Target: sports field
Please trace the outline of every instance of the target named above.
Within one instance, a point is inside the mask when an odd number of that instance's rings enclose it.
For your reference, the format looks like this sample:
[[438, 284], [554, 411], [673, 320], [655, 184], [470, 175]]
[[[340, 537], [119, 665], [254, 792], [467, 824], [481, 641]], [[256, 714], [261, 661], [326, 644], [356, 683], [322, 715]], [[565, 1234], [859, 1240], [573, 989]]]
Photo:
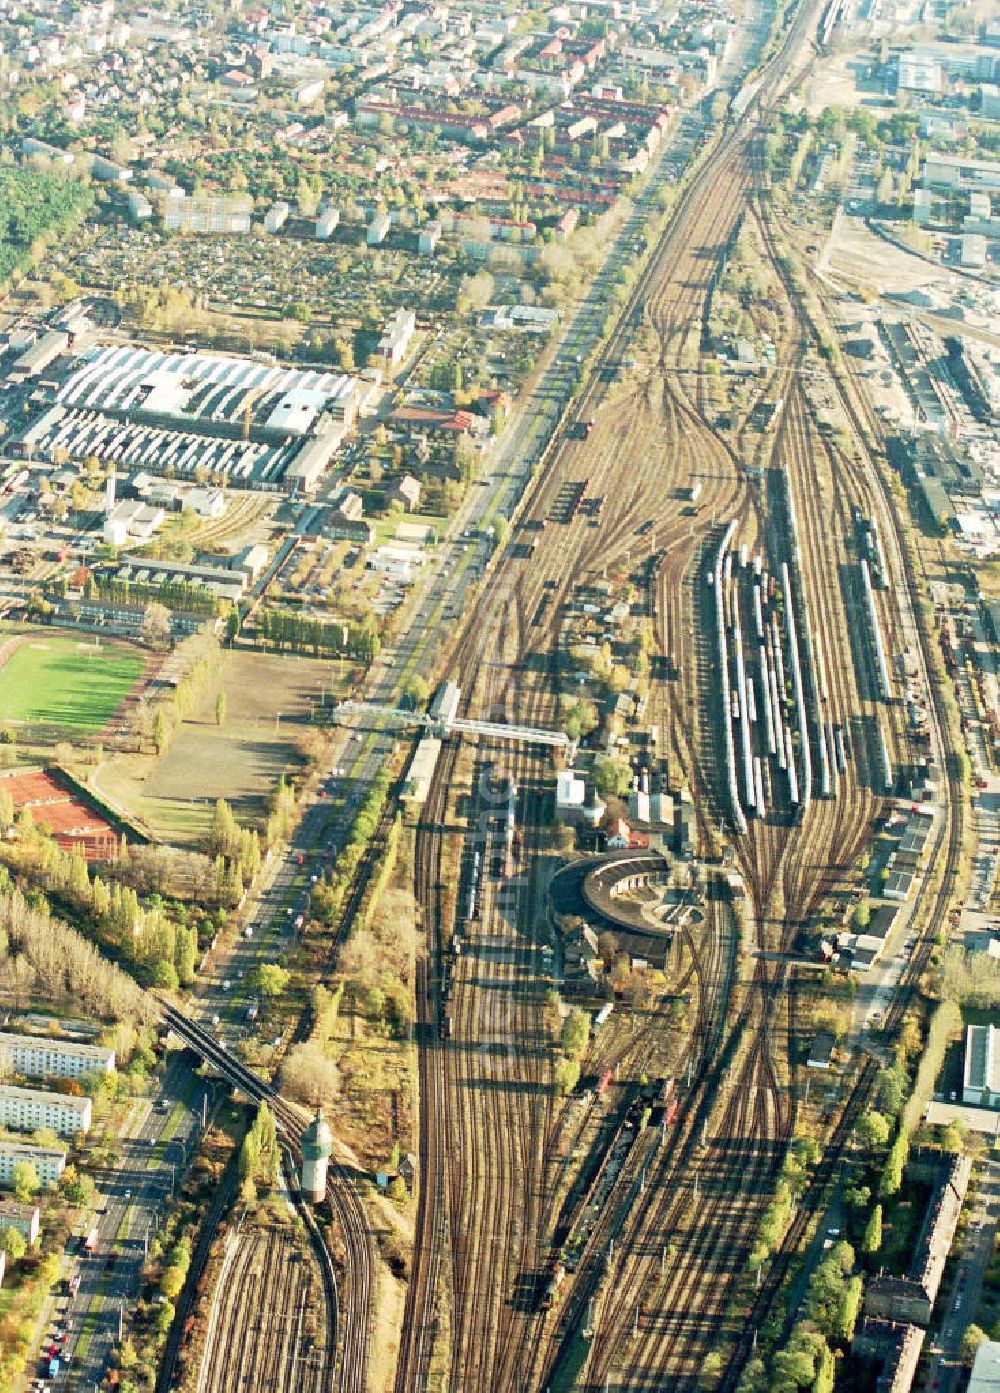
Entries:
[[65, 729], [96, 732], [104, 727], [143, 672], [144, 662], [140, 656], [123, 648], [100, 646], [67, 637], [31, 637], [14, 651], [0, 668], [0, 722], [12, 725], [61, 727]]

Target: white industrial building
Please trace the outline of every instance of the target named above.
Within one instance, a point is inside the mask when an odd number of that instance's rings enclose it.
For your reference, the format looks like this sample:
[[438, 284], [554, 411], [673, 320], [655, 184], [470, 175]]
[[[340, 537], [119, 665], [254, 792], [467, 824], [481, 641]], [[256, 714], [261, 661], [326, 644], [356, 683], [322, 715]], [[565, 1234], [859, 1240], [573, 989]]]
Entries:
[[979, 233], [964, 233], [960, 240], [960, 262], [963, 267], [969, 269], [979, 269], [985, 266], [987, 258], [987, 238]]
[[942, 71], [940, 63], [935, 59], [918, 51], [911, 50], [901, 54], [899, 58], [897, 87], [899, 91], [939, 94], [942, 89]]
[[0, 1085], [0, 1125], [16, 1130], [31, 1131], [47, 1127], [62, 1136], [72, 1136], [90, 1129], [92, 1117], [92, 1100], [88, 1097], [77, 1097], [8, 1085]]
[[943, 154], [939, 152], [926, 156], [923, 171], [923, 184], [929, 188], [942, 187], [951, 189], [1000, 191], [1000, 162], [978, 160], [959, 155]]
[[556, 815], [558, 820], [571, 821], [581, 814], [585, 804], [586, 792], [586, 785], [583, 777], [574, 770], [566, 769], [558, 773], [556, 783]]
[[163, 508], [150, 506], [141, 500], [127, 499], [118, 503], [107, 517], [103, 525], [103, 540], [111, 546], [122, 546], [129, 538], [139, 541], [149, 540], [163, 524], [165, 517]]
[[40, 1147], [31, 1144], [21, 1143], [0, 1139], [0, 1185], [11, 1186], [15, 1166], [23, 1162], [33, 1165], [42, 1184], [46, 1186], [54, 1186], [61, 1176], [66, 1164], [66, 1155], [64, 1151]]
[[39, 375], [58, 357], [67, 351], [70, 341], [69, 334], [61, 330], [52, 329], [45, 332], [24, 352], [15, 361], [8, 374], [8, 380], [13, 383], [20, 383]]
[[226, 503], [225, 497], [221, 489], [212, 488], [194, 487], [182, 498], [182, 511], [194, 513], [198, 516], [214, 520], [222, 516], [225, 511]]
[[997, 1047], [997, 1028], [991, 1024], [985, 1025], [974, 1024], [967, 1027], [963, 1079], [962, 1102], [968, 1105], [994, 1107], [1000, 1104], [1000, 1051]]
[[16, 1072], [27, 1077], [46, 1078], [79, 1078], [87, 1074], [115, 1072], [115, 1052], [111, 1048], [39, 1036], [0, 1032], [0, 1073]]

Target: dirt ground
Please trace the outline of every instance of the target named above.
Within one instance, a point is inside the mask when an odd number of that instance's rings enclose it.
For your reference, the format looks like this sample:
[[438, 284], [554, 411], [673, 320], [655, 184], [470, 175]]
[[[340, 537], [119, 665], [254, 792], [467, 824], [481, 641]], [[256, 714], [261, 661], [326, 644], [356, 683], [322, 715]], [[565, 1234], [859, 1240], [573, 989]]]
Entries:
[[[225, 796], [240, 821], [259, 824], [266, 811], [267, 799], [284, 770], [298, 761], [296, 741], [308, 725], [311, 703], [330, 682], [334, 665], [307, 658], [228, 651], [223, 654], [219, 680], [208, 692], [200, 708], [182, 724], [165, 755], [158, 760], [148, 755], [115, 755], [102, 766], [95, 780], [98, 789], [139, 816], [158, 835], [180, 844], [196, 842], [208, 827], [216, 799]], [[220, 688], [225, 691], [227, 708], [224, 726], [215, 725], [215, 701]]]
[[395, 1368], [398, 1355], [406, 1298], [406, 1286], [391, 1275], [387, 1268], [380, 1265], [377, 1276], [375, 1309], [376, 1313], [375, 1335], [372, 1341], [368, 1385], [374, 1393], [392, 1393], [395, 1381]]
[[937, 269], [924, 260], [890, 244], [870, 231], [859, 217], [840, 217], [837, 221], [829, 249], [828, 266], [831, 273], [854, 284], [866, 284], [881, 293], [903, 294], [917, 290], [930, 294], [936, 288], [944, 294], [954, 278], [947, 268]]

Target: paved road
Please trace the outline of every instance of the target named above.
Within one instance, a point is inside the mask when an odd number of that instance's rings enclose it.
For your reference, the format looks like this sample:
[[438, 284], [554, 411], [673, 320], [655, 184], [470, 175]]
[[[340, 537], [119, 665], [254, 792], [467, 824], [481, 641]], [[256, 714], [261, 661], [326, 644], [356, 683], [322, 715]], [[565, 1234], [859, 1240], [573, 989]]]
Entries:
[[[154, 1235], [164, 1206], [191, 1155], [200, 1126], [204, 1084], [194, 1078], [187, 1062], [175, 1055], [162, 1077], [162, 1087], [151, 1100], [140, 1100], [133, 1109], [124, 1135], [118, 1140], [120, 1163], [97, 1177], [97, 1212], [93, 1219], [100, 1233], [95, 1253], [70, 1256], [64, 1272], [67, 1279], [78, 1270], [82, 1279], [76, 1297], [62, 1296], [49, 1309], [42, 1349], [47, 1350], [55, 1330], [66, 1330], [62, 1371], [49, 1386], [56, 1391], [70, 1385], [81, 1393], [88, 1393], [100, 1382], [119, 1331], [119, 1311], [135, 1299], [148, 1236]], [[29, 1375], [44, 1373], [42, 1351], [36, 1368], [29, 1366]]]
[[1000, 1213], [1000, 1163], [991, 1157], [982, 1172], [975, 1208], [966, 1231], [951, 1290], [939, 1296], [938, 1313], [940, 1328], [931, 1348], [931, 1355], [925, 1387], [935, 1393], [953, 1393], [962, 1386], [964, 1375], [959, 1356], [960, 1344], [965, 1330], [974, 1320], [985, 1273], [991, 1259]]

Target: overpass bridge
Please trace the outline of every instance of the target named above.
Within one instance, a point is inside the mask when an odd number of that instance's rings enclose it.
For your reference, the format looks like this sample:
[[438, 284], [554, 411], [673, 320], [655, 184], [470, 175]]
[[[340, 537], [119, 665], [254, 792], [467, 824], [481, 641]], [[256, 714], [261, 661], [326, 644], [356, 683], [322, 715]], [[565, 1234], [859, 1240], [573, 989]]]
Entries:
[[570, 750], [573, 743], [564, 732], [509, 723], [461, 718], [447, 710], [434, 714], [360, 701], [345, 700], [336, 708], [335, 717], [347, 719], [356, 716], [368, 717], [384, 724], [401, 728], [421, 728], [432, 734], [443, 736], [453, 733], [481, 736], [523, 744]]

